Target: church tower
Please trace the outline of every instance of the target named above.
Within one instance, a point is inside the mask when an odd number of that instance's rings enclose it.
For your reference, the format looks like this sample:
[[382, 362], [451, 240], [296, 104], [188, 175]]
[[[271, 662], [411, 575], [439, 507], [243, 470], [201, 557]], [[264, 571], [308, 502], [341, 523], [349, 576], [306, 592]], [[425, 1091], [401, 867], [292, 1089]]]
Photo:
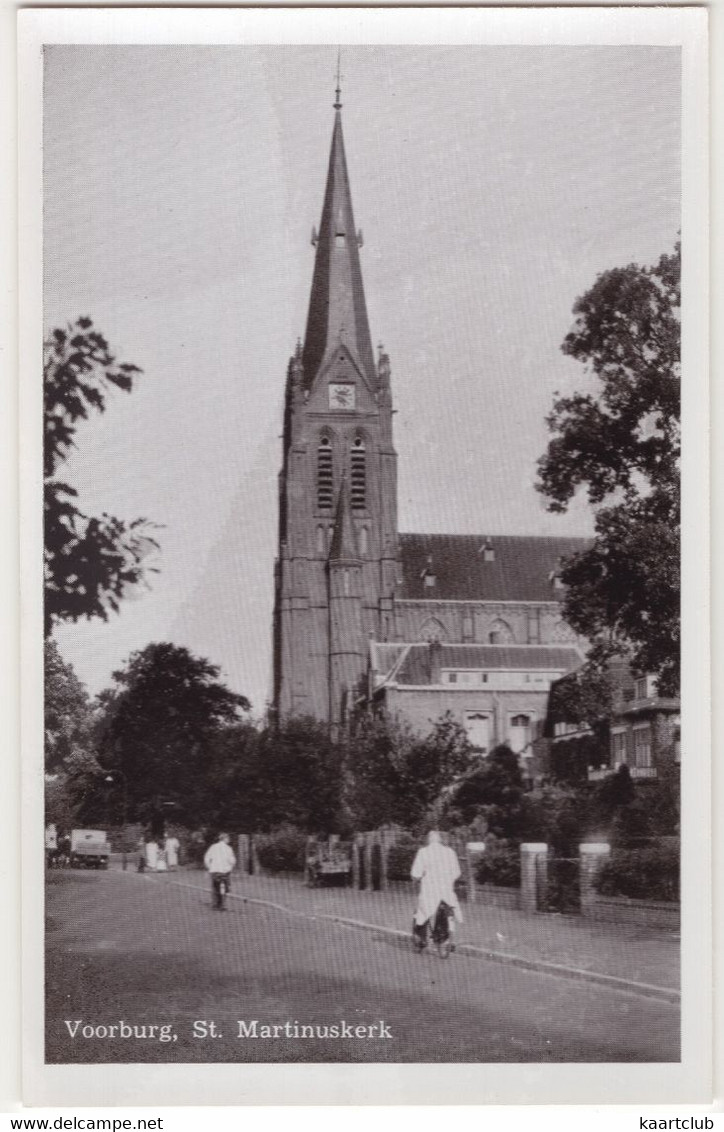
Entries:
[[319, 231], [312, 230], [315, 260], [305, 337], [290, 360], [286, 383], [282, 466], [279, 478], [279, 548], [275, 571], [274, 641], [274, 708], [277, 719], [307, 714], [336, 726], [343, 725], [364, 681], [369, 637], [384, 641], [392, 636], [392, 606], [397, 573], [396, 456], [393, 446], [389, 360], [381, 349], [375, 362], [367, 314], [360, 262], [361, 233], [355, 229], [342, 129], [340, 92], [338, 87], [327, 179]]

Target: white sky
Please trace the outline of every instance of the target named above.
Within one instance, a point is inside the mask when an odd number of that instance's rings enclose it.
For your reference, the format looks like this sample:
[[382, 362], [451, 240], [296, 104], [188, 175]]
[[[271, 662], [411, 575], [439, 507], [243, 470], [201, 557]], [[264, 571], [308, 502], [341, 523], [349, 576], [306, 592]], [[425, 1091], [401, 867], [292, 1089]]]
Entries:
[[[209, 657], [261, 712], [268, 690], [282, 398], [287, 359], [304, 328], [313, 261], [310, 232], [319, 222], [333, 118], [335, 51], [328, 47], [52, 47], [45, 50], [45, 322], [49, 328], [88, 313], [119, 355], [145, 370], [132, 395], [113, 395], [104, 416], [83, 425], [67, 471], [87, 512], [148, 517], [163, 525], [161, 568], [151, 590], [109, 621], [61, 627], [59, 646], [94, 692], [132, 651], [154, 640], [173, 640]], [[592, 527], [583, 504], [564, 517], [548, 515], [532, 485], [553, 394], [586, 386], [583, 369], [560, 353], [574, 301], [607, 267], [654, 260], [673, 246], [679, 226], [680, 98], [679, 49], [643, 47], [343, 47], [343, 120], [356, 223], [365, 233], [362, 263], [373, 342], [383, 341], [392, 361], [401, 530], [473, 533], [587, 534]]]

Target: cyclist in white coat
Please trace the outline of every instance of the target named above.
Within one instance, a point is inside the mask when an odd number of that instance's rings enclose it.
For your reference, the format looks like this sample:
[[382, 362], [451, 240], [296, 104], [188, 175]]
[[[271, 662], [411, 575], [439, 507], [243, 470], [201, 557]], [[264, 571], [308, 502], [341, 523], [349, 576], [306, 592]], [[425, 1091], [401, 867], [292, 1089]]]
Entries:
[[230, 875], [236, 864], [236, 857], [230, 845], [230, 840], [228, 834], [220, 833], [216, 842], [212, 844], [206, 852], [204, 858], [204, 864], [212, 879], [213, 907], [219, 910], [223, 910], [223, 902], [221, 898], [220, 884], [223, 879], [226, 883], [227, 891], [230, 886]]
[[462, 922], [463, 918], [458, 899], [454, 889], [455, 881], [462, 875], [457, 855], [453, 849], [442, 844], [440, 833], [432, 830], [428, 835], [426, 846], [418, 850], [412, 865], [411, 874], [412, 878], [420, 881], [420, 886], [417, 909], [415, 913], [414, 922], [417, 929], [423, 929], [425, 924], [434, 917], [442, 900], [453, 909], [455, 920]]

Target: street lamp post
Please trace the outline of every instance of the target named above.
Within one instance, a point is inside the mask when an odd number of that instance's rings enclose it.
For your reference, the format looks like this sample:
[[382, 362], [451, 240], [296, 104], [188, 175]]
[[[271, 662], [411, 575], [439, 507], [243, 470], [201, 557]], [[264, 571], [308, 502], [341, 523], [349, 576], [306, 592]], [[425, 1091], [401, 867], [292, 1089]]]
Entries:
[[118, 768], [106, 777], [106, 782], [113, 783], [115, 780], [115, 776], [120, 776], [122, 780], [123, 793], [122, 796], [122, 870], [126, 872], [127, 864], [126, 831], [128, 803], [128, 786], [126, 773]]

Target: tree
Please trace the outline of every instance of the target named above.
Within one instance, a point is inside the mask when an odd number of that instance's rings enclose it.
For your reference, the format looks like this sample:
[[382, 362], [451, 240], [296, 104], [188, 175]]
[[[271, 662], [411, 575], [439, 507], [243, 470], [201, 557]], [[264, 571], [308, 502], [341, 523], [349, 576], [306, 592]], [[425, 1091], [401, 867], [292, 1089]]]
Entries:
[[226, 730], [238, 725], [251, 704], [244, 696], [231, 691], [219, 680], [220, 670], [207, 660], [195, 656], [187, 649], [167, 643], [152, 644], [131, 656], [125, 668], [112, 674], [116, 685], [100, 695], [101, 714], [98, 727], [99, 759], [108, 776], [125, 776], [129, 818], [161, 825], [164, 806], [173, 807], [174, 819], [193, 825], [203, 822], [209, 802], [210, 753]]
[[349, 741], [346, 762], [347, 801], [355, 828], [372, 829], [384, 824], [396, 824], [412, 829], [422, 823], [431, 809], [457, 781], [467, 773], [473, 764], [475, 756], [465, 731], [447, 712], [435, 722], [427, 735], [419, 736], [403, 721], [385, 716], [364, 718]]
[[494, 837], [509, 838], [517, 835], [522, 821], [524, 801], [523, 777], [517, 757], [507, 745], [503, 744], [494, 748], [485, 760], [462, 779], [450, 795], [448, 821], [468, 825], [482, 818], [486, 828]]
[[117, 611], [124, 593], [143, 582], [154, 568], [142, 564], [150, 551], [157, 547], [150, 522], [142, 518], [127, 522], [104, 513], [99, 517], [86, 516], [77, 506], [77, 491], [57, 476], [74, 445], [77, 426], [91, 411], [104, 412], [111, 387], [130, 392], [141, 369], [131, 363], [118, 363], [103, 336], [95, 330], [91, 319], [83, 316], [65, 329], [54, 329], [44, 343], [44, 435], [45, 633], [49, 635], [55, 622], [97, 617], [107, 618], [109, 610]]
[[539, 463], [538, 489], [549, 499], [548, 510], [563, 513], [578, 488], [583, 486], [596, 510], [593, 545], [565, 561], [560, 576], [567, 589], [563, 614], [576, 631], [590, 638], [606, 640], [631, 653], [632, 663], [640, 670], [658, 675], [660, 691], [673, 693], [678, 685], [679, 662], [680, 426], [680, 248], [678, 243], [673, 254], [663, 255], [654, 267], [633, 265], [604, 272], [574, 306], [575, 324], [562, 345], [563, 352], [584, 363], [603, 386], [598, 395], [580, 393], [556, 399], [547, 423], [554, 436]]
[[54, 774], [64, 769], [74, 749], [88, 749], [90, 745], [92, 718], [90, 700], [85, 686], [81, 683], [72, 667], [64, 661], [54, 640], [46, 640], [44, 651], [44, 713], [45, 735], [45, 765], [46, 773]]

